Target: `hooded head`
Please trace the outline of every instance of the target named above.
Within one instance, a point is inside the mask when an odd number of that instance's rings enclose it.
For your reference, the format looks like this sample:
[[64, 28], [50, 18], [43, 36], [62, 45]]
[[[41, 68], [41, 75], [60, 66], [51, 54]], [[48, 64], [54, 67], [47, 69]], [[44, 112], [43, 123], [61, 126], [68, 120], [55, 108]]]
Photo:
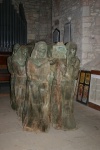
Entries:
[[13, 50], [13, 54], [15, 54], [20, 47], [20, 45], [18, 43], [14, 45]]
[[77, 47], [77, 45], [75, 43], [71, 42], [70, 42], [66, 44], [67, 54], [67, 56], [70, 55], [73, 57], [76, 55]]
[[36, 43], [32, 53], [31, 56], [33, 58], [46, 58], [47, 56], [47, 46], [46, 42], [42, 41]]

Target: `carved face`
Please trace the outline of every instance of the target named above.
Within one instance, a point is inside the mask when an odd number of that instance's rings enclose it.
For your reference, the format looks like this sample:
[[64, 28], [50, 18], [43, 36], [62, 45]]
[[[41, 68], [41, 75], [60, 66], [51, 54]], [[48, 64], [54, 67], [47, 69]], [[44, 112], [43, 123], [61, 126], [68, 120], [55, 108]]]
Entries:
[[35, 47], [33, 51], [32, 56], [35, 55], [35, 58], [46, 58], [47, 54], [47, 44], [45, 42], [41, 41], [37, 43], [36, 42]]
[[67, 51], [69, 52], [66, 54], [72, 56], [70, 57], [75, 57], [77, 49], [77, 45], [75, 43], [71, 42], [67, 43], [69, 44], [66, 44]]
[[[61, 43], [59, 43], [59, 45], [54, 45], [52, 51], [52, 57], [55, 58], [62, 59], [66, 59], [66, 56], [67, 50], [65, 46], [66, 45], [64, 45]], [[60, 44], [61, 44], [62, 45], [60, 45]]]
[[26, 47], [24, 46], [20, 46], [20, 47], [14, 55], [13, 56], [15, 57], [13, 57], [15, 61], [22, 65], [24, 65], [28, 56], [28, 51]]
[[39, 45], [37, 52], [37, 57], [40, 58], [45, 58], [46, 56], [47, 50], [47, 46], [46, 45], [42, 43], [42, 44]]
[[31, 58], [46, 58], [47, 56], [47, 44], [43, 41], [38, 42], [36, 43], [34, 48], [31, 54]]
[[70, 55], [74, 57], [76, 54], [76, 48], [71, 48], [70, 51]]
[[21, 51], [22, 55], [22, 57], [25, 57], [26, 58], [28, 53], [28, 49], [26, 47], [22, 47]]

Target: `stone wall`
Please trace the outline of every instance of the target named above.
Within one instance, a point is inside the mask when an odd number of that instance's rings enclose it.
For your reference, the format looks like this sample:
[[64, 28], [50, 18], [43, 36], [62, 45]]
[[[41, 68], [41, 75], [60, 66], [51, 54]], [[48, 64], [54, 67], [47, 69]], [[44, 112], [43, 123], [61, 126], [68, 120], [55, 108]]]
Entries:
[[60, 31], [60, 41], [63, 41], [64, 29], [64, 25], [69, 22], [68, 19], [70, 16], [71, 18], [71, 31], [72, 41], [76, 43], [77, 43], [78, 47], [78, 49], [77, 53], [80, 58], [82, 57], [82, 47], [81, 49], [82, 45], [82, 13], [81, 4], [80, 0], [61, 0], [63, 1], [57, 0], [53, 0], [52, 5], [53, 6], [52, 9], [52, 24], [53, 30], [52, 30], [53, 32], [55, 28], [58, 28]]
[[[27, 34], [28, 42], [32, 41], [33, 40], [37, 41], [42, 40], [46, 41], [47, 43], [51, 43], [51, 30], [52, 18], [51, 13], [52, 15], [51, 10], [51, 0], [47, 1], [49, 0], [12, 0], [13, 5], [14, 4], [16, 9], [18, 10], [19, 3], [22, 2], [24, 7], [25, 14], [27, 22], [27, 28], [28, 32]], [[1, 3], [4, 0], [0, 0]]]
[[31, 0], [13, 0], [13, 3], [17, 6], [19, 2], [22, 2], [24, 7], [27, 23], [27, 28], [28, 32], [27, 37], [28, 35], [28, 42], [32, 41], [33, 40], [37, 41], [41, 40], [45, 40], [47, 43], [51, 43], [51, 0], [47, 1], [49, 0], [33, 0], [35, 1]]
[[[99, 60], [95, 60], [99, 63], [100, 65], [100, 59], [96, 56], [100, 55], [100, 0], [83, 0], [82, 13], [82, 35], [83, 33], [82, 42], [82, 65], [84, 65], [90, 61], [91, 61], [92, 64], [91, 67], [93, 66], [95, 62], [94, 63], [95, 58], [99, 59]], [[96, 70], [96, 65], [95, 68]]]
[[[72, 37], [72, 41], [76, 43], [78, 45], [78, 49], [77, 54], [79, 57], [81, 61], [81, 67], [91, 61], [92, 64], [94, 64], [93, 59], [98, 58], [97, 55], [100, 55], [100, 0], [61, 0], [63, 1], [57, 0], [53, 0], [52, 17], [52, 24], [53, 28], [52, 32], [55, 28], [58, 28], [60, 30], [61, 34], [61, 39], [59, 40], [63, 41], [64, 29], [64, 25], [67, 21], [68, 23], [68, 17], [71, 17], [71, 23]], [[98, 61], [99, 64], [100, 62], [100, 60], [96, 60]], [[92, 69], [88, 67], [90, 70]]]
[[[28, 41], [36, 40], [36, 41], [40, 40], [44, 40], [48, 43], [51, 43], [52, 36], [51, 31], [53, 32], [55, 28], [59, 29], [61, 34], [60, 39], [60, 41], [63, 41], [64, 29], [64, 25], [69, 21], [68, 19], [70, 16], [71, 20], [71, 27], [72, 41], [76, 43], [78, 45], [78, 49], [77, 54], [79, 57], [81, 61], [81, 67], [84, 66], [90, 62], [94, 64], [93, 60], [100, 58], [96, 56], [100, 55], [100, 0], [33, 0], [12, 0], [13, 3], [18, 10], [18, 6], [19, 2], [22, 2], [24, 7], [26, 19], [27, 21], [28, 37]], [[100, 62], [98, 59], [97, 61], [98, 65]], [[0, 0], [1, 3], [2, 0]]]

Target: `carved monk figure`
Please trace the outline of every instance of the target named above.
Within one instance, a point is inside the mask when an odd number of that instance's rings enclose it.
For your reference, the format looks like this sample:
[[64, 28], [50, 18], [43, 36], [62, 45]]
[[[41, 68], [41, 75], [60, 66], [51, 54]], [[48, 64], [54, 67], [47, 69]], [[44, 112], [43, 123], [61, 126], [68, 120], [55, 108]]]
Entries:
[[27, 74], [28, 78], [27, 87], [27, 95], [23, 112], [23, 125], [25, 130], [28, 130], [33, 131], [33, 130], [37, 131], [39, 131], [37, 130], [46, 132], [49, 128], [49, 110], [50, 96], [49, 87], [50, 65], [47, 56], [47, 45], [45, 42], [41, 41], [36, 43], [30, 58], [28, 59], [27, 66]]
[[63, 91], [65, 90], [65, 83], [66, 77], [65, 79], [66, 67], [66, 55], [67, 51], [65, 45], [62, 43], [61, 42], [57, 43], [57, 44], [53, 46], [52, 52], [52, 56], [51, 71], [53, 78], [53, 80], [51, 88], [51, 121], [53, 125], [53, 127], [57, 129], [61, 129], [62, 127], [62, 101], [66, 100], [64, 98], [63, 92], [64, 93]]
[[27, 78], [26, 73], [26, 63], [28, 55], [28, 51], [26, 47], [27, 46], [19, 46], [21, 47], [17, 50], [18, 51], [14, 53], [12, 57], [13, 68], [15, 76], [15, 97], [16, 101], [17, 113], [19, 117], [22, 117], [23, 105], [25, 100], [26, 88], [26, 82]]
[[65, 130], [70, 129], [74, 129], [76, 127], [76, 123], [75, 122], [73, 110], [74, 110], [73, 106], [74, 94], [74, 88], [75, 80], [77, 79], [79, 70], [80, 62], [77, 56], [76, 57], [77, 45], [74, 43], [70, 42], [66, 45], [67, 51], [67, 55], [66, 64], [67, 68], [66, 73], [66, 77], [65, 88], [63, 92], [64, 93], [63, 95], [64, 97], [62, 103], [62, 128]]
[[8, 69], [11, 75], [10, 86], [11, 84], [10, 98], [10, 102], [11, 106], [15, 111], [16, 109], [16, 105], [15, 92], [15, 76], [13, 66], [12, 59], [13, 54], [14, 55], [14, 53], [16, 53], [20, 46], [19, 44], [15, 44], [13, 48], [13, 53], [12, 56], [10, 56], [8, 57], [7, 61]]

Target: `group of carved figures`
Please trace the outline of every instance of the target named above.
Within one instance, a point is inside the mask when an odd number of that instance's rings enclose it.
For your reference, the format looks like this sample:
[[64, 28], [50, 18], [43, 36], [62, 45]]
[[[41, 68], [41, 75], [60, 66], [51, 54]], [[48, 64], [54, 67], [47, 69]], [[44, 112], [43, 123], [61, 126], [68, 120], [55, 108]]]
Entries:
[[75, 122], [73, 109], [74, 89], [74, 84], [76, 79], [77, 79], [80, 63], [79, 59], [76, 55], [77, 45], [74, 43], [70, 42], [65, 45], [60, 42], [50, 47], [43, 41], [38, 41], [35, 45], [30, 55], [29, 50], [27, 46], [16, 44], [14, 46], [12, 56], [8, 57], [8, 69], [11, 74], [11, 105], [14, 110], [16, 110], [17, 114], [22, 120], [22, 124], [24, 129], [30, 131], [41, 131], [46, 132], [50, 128], [50, 124], [57, 129], [64, 129], [62, 130], [73, 129], [77, 127]]

